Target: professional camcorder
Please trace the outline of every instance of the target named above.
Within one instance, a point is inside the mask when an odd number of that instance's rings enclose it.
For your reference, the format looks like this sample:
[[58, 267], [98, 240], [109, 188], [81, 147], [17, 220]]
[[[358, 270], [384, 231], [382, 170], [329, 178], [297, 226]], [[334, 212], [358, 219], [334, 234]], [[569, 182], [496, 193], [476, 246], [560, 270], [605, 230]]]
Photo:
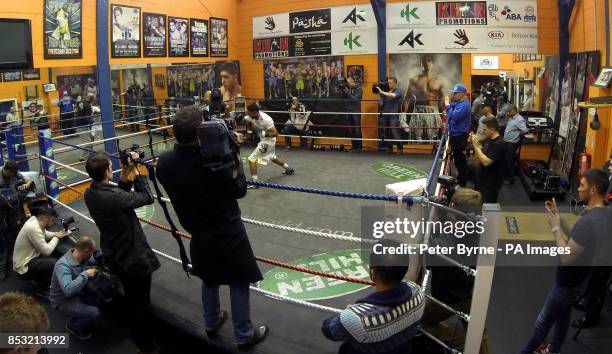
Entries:
[[65, 231], [68, 231], [70, 227], [71, 224], [75, 223], [75, 221], [74, 217], [70, 216], [71, 217], [63, 218], [61, 219], [61, 223]]
[[218, 171], [227, 167], [232, 167], [239, 164], [239, 151], [240, 147], [233, 134], [228, 127], [227, 123], [223, 120], [215, 117], [210, 117], [209, 120], [205, 120], [197, 129], [197, 134], [200, 145], [200, 152], [204, 167], [214, 171]]
[[144, 151], [143, 152], [138, 144], [133, 144], [131, 147], [120, 151], [120, 160], [122, 165], [127, 165], [129, 164], [128, 157], [128, 153], [131, 152], [137, 152], [139, 157], [136, 159], [132, 159], [133, 163], [140, 163], [145, 156]]
[[383, 81], [381, 82], [380, 82], [373, 84], [372, 88], [372, 92], [375, 94], [377, 94], [379, 93], [377, 89], [377, 87], [380, 87], [381, 90], [385, 92], [387, 92], [390, 90], [389, 85], [387, 81]]
[[452, 176], [446, 175], [441, 175], [437, 177], [437, 182], [444, 187], [444, 197], [436, 201], [444, 205], [449, 205], [452, 197], [456, 190], [456, 187], [458, 183], [456, 178]]

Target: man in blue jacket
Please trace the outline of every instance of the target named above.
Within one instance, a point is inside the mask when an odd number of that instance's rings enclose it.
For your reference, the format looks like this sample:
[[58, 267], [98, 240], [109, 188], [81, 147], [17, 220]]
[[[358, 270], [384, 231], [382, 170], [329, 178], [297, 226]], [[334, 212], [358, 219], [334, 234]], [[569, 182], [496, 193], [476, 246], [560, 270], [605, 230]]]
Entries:
[[455, 166], [458, 174], [457, 179], [460, 186], [465, 186], [466, 182], [466, 169], [467, 163], [465, 151], [467, 146], [467, 139], [471, 121], [471, 108], [469, 100], [466, 98], [467, 88], [461, 84], [456, 84], [451, 92], [453, 93], [451, 98], [445, 96], [446, 111], [449, 134], [450, 145]]
[[68, 251], [56, 262], [51, 280], [50, 291], [50, 302], [53, 308], [57, 309], [61, 312], [70, 317], [66, 325], [66, 330], [81, 340], [88, 339], [92, 336], [91, 330], [95, 321], [100, 315], [99, 309], [95, 306], [87, 305], [81, 301], [79, 295], [85, 287], [90, 279], [97, 275], [97, 269], [93, 267], [95, 263], [93, 256], [95, 248], [94, 240], [88, 236], [81, 236], [76, 243], [75, 248]]
[[63, 131], [64, 135], [72, 134], [76, 132], [73, 127], [75, 126], [73, 119], [74, 119], [74, 106], [76, 102], [67, 92], [63, 92], [63, 98], [58, 102], [58, 106], [60, 109], [60, 126]]

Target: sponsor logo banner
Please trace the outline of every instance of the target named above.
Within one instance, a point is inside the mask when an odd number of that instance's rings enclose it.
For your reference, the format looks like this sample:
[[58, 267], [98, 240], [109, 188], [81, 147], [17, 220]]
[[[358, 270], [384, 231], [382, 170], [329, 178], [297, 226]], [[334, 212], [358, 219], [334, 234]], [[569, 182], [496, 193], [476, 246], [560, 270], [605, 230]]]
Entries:
[[387, 20], [387, 28], [407, 27], [424, 26], [436, 26], [436, 13], [435, 2], [407, 2], [405, 3], [391, 3], [387, 4], [386, 18]]
[[492, 26], [507, 27], [537, 27], [537, 1], [488, 1], [487, 6], [488, 24]]
[[475, 28], [468, 26], [460, 26], [452, 28], [440, 28], [436, 30], [436, 36], [438, 47], [438, 52], [486, 52], [487, 48], [487, 32], [481, 28]]
[[538, 29], [537, 28], [490, 28], [487, 34], [488, 48], [490, 52], [503, 53], [538, 53]]
[[282, 58], [289, 57], [289, 45], [291, 37], [287, 36], [281, 37], [267, 38], [253, 39], [253, 55], [255, 60]]
[[376, 29], [377, 25], [371, 4], [356, 4], [358, 5], [335, 7], [331, 8], [331, 31], [360, 28], [359, 29], [367, 28]]
[[283, 13], [281, 14], [277, 14], [257, 17], [253, 17], [253, 38], [259, 38], [281, 36], [289, 34], [289, 13]]
[[305, 33], [310, 32], [331, 31], [331, 8], [312, 10], [289, 13], [289, 25], [290, 33]]
[[499, 69], [499, 57], [497, 56], [473, 56], [473, 68], [476, 69], [485, 69], [483, 70]]
[[440, 26], [460, 26], [483, 25], [487, 25], [487, 3], [484, 1], [476, 1], [464, 2], [454, 1], [452, 2], [436, 2], [436, 24]]
[[331, 47], [331, 33], [320, 33], [318, 34], [313, 34], [295, 35], [291, 37], [290, 46], [290, 56], [294, 57], [322, 55], [331, 55], [332, 52]]
[[332, 32], [331, 36], [332, 42], [332, 54], [335, 55], [369, 54], [377, 54], [377, 29], [367, 29], [365, 30], [340, 31]]
[[392, 54], [399, 53], [422, 52], [430, 52], [434, 51], [436, 39], [434, 29], [416, 28], [407, 29], [393, 29], [387, 30], [387, 51]]

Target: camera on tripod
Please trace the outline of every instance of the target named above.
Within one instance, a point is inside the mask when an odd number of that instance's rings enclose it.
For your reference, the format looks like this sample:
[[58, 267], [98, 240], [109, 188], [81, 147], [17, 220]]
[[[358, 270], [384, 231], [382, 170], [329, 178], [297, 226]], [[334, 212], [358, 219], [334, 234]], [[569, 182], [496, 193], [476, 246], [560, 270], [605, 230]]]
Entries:
[[[126, 165], [126, 167], [129, 163], [129, 159], [131, 159], [133, 163], [137, 164], [141, 162], [143, 158], [144, 160], [145, 155], [144, 150], [143, 152], [138, 144], [133, 144], [131, 147], [120, 151], [120, 160], [122, 165]], [[129, 152], [134, 152], [138, 153], [138, 158], [134, 159], [129, 155]]]

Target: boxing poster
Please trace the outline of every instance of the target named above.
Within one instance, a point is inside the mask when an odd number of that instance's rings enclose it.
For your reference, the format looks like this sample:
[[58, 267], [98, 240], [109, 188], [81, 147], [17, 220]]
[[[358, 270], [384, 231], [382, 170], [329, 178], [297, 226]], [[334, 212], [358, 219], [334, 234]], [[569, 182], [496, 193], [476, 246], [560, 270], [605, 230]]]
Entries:
[[235, 98], [242, 94], [240, 70], [240, 61], [228, 60], [226, 61], [217, 61], [215, 64], [215, 88], [219, 88], [223, 96], [223, 100], [228, 104], [230, 111], [235, 111]]
[[190, 53], [192, 57], [208, 57], [208, 31], [209, 26], [208, 24], [208, 20], [194, 19], [190, 19]]
[[116, 58], [138, 58], [141, 56], [140, 29], [140, 8], [121, 5], [111, 5], [112, 19], [111, 17], [112, 36], [111, 57]]
[[167, 69], [167, 91], [168, 97], [172, 97], [182, 99], [192, 99], [197, 96], [203, 97], [206, 91], [212, 90], [215, 86], [215, 72], [213, 64], [207, 63], [208, 64], [188, 65], [183, 65], [169, 66]]
[[170, 17], [169, 15], [168, 20], [168, 32], [169, 54], [170, 57], [188, 57], [189, 55], [188, 38], [189, 40], [189, 26], [188, 19], [184, 18]]
[[[444, 97], [450, 95], [450, 89], [457, 83], [461, 83], [461, 77], [462, 62], [460, 54], [391, 54], [389, 58], [390, 64], [390, 75], [397, 78], [399, 88], [403, 93], [402, 113], [407, 113], [400, 115], [400, 123], [406, 127], [404, 131], [410, 139], [416, 139], [431, 140], [436, 136], [437, 130], [442, 124], [441, 113], [445, 110]], [[416, 116], [409, 113], [422, 113]]]
[[164, 57], [167, 55], [166, 44], [166, 15], [150, 13], [143, 13], [143, 20], [144, 24], [143, 29], [144, 45], [143, 51], [144, 57]]
[[24, 81], [33, 80], [40, 80], [40, 70], [39, 68], [35, 68], [33, 69], [28, 69], [22, 70], [22, 76]]
[[82, 58], [82, 0], [44, 0], [44, 23], [43, 27], [44, 47], [44, 59], [51, 59]]
[[65, 75], [57, 77], [57, 83], [58, 91], [60, 99], [64, 96], [68, 95], [75, 99], [77, 99], [80, 95], [81, 97], [85, 96], [84, 91], [90, 92], [97, 91], [96, 78], [95, 74], [91, 73], [92, 74], [87, 74]]
[[228, 57], [228, 22], [226, 19], [216, 18], [210, 17], [210, 57]]
[[279, 37], [256, 39], [253, 40], [253, 57], [255, 60], [259, 60], [281, 58], [289, 57], [290, 53], [289, 48], [290, 41], [293, 37], [283, 36], [284, 37]]

